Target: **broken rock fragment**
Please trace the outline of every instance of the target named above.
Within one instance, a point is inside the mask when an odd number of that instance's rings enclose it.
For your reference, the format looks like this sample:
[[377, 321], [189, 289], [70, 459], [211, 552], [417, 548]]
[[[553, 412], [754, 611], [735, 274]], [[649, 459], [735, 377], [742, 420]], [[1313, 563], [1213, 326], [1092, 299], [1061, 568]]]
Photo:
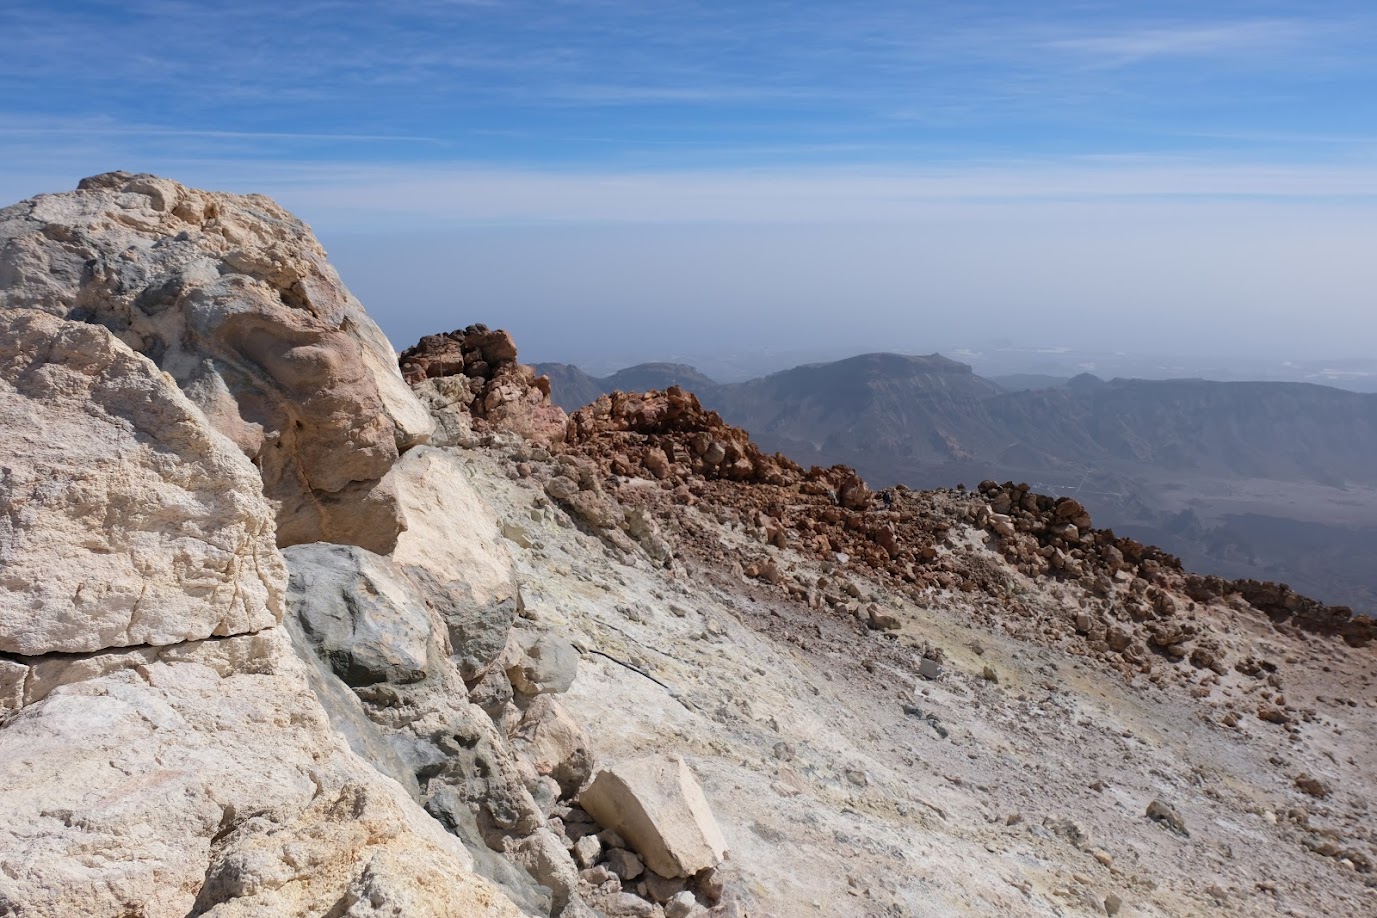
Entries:
[[601, 824], [623, 836], [651, 870], [664, 877], [688, 877], [722, 862], [728, 848], [697, 780], [681, 757], [652, 756], [627, 761], [599, 771], [580, 798], [581, 806]]
[[507, 675], [515, 689], [527, 695], [536, 695], [544, 693], [562, 693], [569, 689], [576, 676], [579, 656], [577, 650], [567, 641], [549, 633], [536, 636], [525, 636], [520, 640], [522, 651], [520, 657], [507, 667]]

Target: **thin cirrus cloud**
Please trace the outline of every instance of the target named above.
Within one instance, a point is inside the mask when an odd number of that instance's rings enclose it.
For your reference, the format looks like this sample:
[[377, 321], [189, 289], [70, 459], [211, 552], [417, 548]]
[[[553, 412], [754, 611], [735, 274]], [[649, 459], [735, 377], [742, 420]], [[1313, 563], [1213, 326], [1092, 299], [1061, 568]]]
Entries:
[[1193, 162], [1167, 159], [1107, 157], [1070, 162], [1018, 161], [899, 170], [866, 169], [732, 170], [653, 172], [499, 170], [476, 165], [446, 168], [313, 170], [308, 181], [285, 172], [270, 181], [275, 194], [339, 227], [374, 225], [389, 218], [450, 227], [486, 223], [835, 223], [928, 221], [937, 207], [952, 215], [964, 208], [1016, 210], [1030, 204], [1114, 208], [1128, 201], [1169, 206], [1184, 215], [1203, 202], [1245, 202], [1281, 208], [1320, 201], [1361, 209], [1377, 205], [1377, 167]]
[[[80, 176], [115, 168], [159, 172], [198, 186], [270, 193], [311, 222], [386, 318], [412, 309], [387, 302], [404, 285], [413, 304], [448, 295], [451, 256], [408, 260], [410, 251], [484, 252], [464, 263], [468, 294], [495, 303], [557, 344], [575, 338], [548, 306], [601, 315], [609, 327], [633, 327], [611, 305], [633, 311], [647, 303], [718, 304], [723, 321], [754, 313], [771, 333], [806, 306], [817, 319], [848, 296], [848, 314], [882, 328], [913, 292], [1018, 326], [1033, 312], [1052, 326], [1117, 300], [1236, 342], [1244, 316], [1274, 316], [1301, 302], [1316, 329], [1343, 327], [1343, 342], [1377, 348], [1377, 320], [1363, 302], [1375, 279], [1356, 252], [1377, 245], [1377, 138], [1353, 126], [1372, 123], [1377, 74], [1370, 52], [1377, 12], [1361, 2], [1166, 0], [1156, 4], [994, 0], [957, 4], [784, 2], [647, 4], [601, 0], [483, 2], [310, 0], [299, 3], [70, 0], [0, 4], [0, 201], [72, 187]], [[418, 313], [398, 336], [439, 326]], [[395, 278], [396, 264], [435, 278]]]
[[1332, 30], [1309, 22], [1257, 20], [1204, 25], [1131, 29], [1110, 33], [1055, 38], [1043, 42], [1047, 48], [1081, 53], [1117, 64], [1130, 64], [1163, 57], [1215, 57], [1242, 54], [1273, 53], [1286, 50], [1299, 50], [1316, 47], [1318, 42], [1332, 34]]

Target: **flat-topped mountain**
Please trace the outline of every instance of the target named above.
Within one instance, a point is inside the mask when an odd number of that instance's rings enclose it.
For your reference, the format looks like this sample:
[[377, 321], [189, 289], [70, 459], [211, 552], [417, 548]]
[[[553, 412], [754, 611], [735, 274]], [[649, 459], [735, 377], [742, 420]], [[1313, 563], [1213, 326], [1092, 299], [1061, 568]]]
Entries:
[[1337, 485], [1347, 482], [1377, 483], [1377, 396], [1305, 383], [1114, 379], [1106, 382], [1086, 373], [1060, 385], [1012, 391], [941, 355], [917, 356], [875, 353], [830, 363], [809, 364], [737, 384], [719, 384], [686, 365], [642, 364], [599, 379], [564, 364], [538, 364], [535, 369], [551, 376], [552, 398], [568, 411], [587, 403], [589, 394], [682, 386], [762, 439], [828, 455], [855, 452], [891, 454], [909, 461], [940, 463], [964, 460], [1026, 463], [1031, 457], [1054, 466], [1082, 466], [1099, 461], [1133, 462], [1166, 469]]
[[[869, 354], [830, 363], [806, 365], [741, 383], [718, 384], [685, 367], [623, 371], [622, 381], [683, 384], [730, 421], [752, 431], [761, 442], [804, 463], [847, 463], [874, 480], [928, 487], [987, 478], [1023, 480], [1085, 500], [1103, 520], [1168, 544], [1196, 566], [1239, 575], [1280, 577], [1341, 601], [1377, 605], [1377, 576], [1367, 559], [1377, 545], [1377, 426], [1377, 396], [1304, 383], [1102, 379], [1086, 374], [1060, 384], [1011, 390], [946, 357]], [[559, 379], [576, 377], [571, 367], [552, 377], [552, 398], [570, 408], [593, 392], [617, 391], [619, 375], [597, 379], [578, 373], [579, 386], [562, 393]]]

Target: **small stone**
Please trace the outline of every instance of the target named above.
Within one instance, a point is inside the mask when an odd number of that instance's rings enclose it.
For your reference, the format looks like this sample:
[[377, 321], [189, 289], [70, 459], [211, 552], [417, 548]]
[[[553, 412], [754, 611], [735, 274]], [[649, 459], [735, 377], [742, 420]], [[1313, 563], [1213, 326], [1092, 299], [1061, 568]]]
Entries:
[[578, 484], [568, 477], [558, 476], [551, 479], [546, 486], [546, 493], [552, 498], [558, 501], [566, 501], [579, 492]]
[[692, 893], [685, 890], [676, 894], [664, 905], [665, 918], [688, 918], [698, 907], [697, 901]]
[[635, 854], [625, 849], [617, 848], [609, 851], [606, 860], [608, 868], [623, 881], [630, 881], [635, 879], [643, 873], [644, 867], [642, 860]]
[[1083, 850], [1089, 846], [1089, 837], [1083, 826], [1076, 821], [1067, 817], [1064, 817], [1049, 824], [1048, 827], [1056, 834], [1064, 838], [1077, 848]]
[[663, 912], [653, 903], [649, 902], [633, 893], [623, 892], [610, 897], [602, 904], [608, 918], [656, 918]]
[[647, 894], [653, 902], [664, 904], [686, 888], [687, 881], [682, 878], [665, 878], [652, 871], [647, 871], [645, 875], [645, 882]]
[[1112, 917], [1118, 914], [1122, 907], [1124, 901], [1117, 894], [1111, 893], [1104, 898], [1104, 909], [1107, 915]]
[[942, 667], [937, 661], [930, 658], [925, 657], [920, 661], [919, 674], [922, 678], [930, 680], [936, 680], [942, 675]]
[[604, 850], [608, 850], [616, 848], [627, 848], [628, 846], [626, 842], [620, 834], [610, 829], [605, 829], [597, 833], [597, 837], [603, 846]]
[[1148, 818], [1166, 827], [1177, 834], [1189, 838], [1189, 833], [1181, 816], [1173, 807], [1158, 799], [1154, 799], [1148, 806], [1145, 813]]
[[695, 879], [696, 888], [700, 897], [710, 904], [714, 904], [721, 899], [725, 891], [725, 884], [721, 870], [714, 868], [710, 868], [700, 872]]
[[596, 835], [586, 835], [574, 843], [572, 850], [575, 859], [581, 868], [591, 868], [599, 861], [602, 851], [602, 845]]
[[1306, 794], [1319, 799], [1327, 798], [1331, 792], [1328, 786], [1322, 780], [1303, 772], [1295, 778], [1295, 786]]
[[567, 691], [576, 677], [579, 660], [579, 653], [570, 642], [552, 634], [528, 635], [521, 636], [522, 656], [506, 668], [507, 675], [514, 689], [528, 695], [535, 695], [543, 693], [561, 693]]
[[893, 613], [881, 610], [876, 607], [869, 610], [869, 626], [872, 630], [889, 631], [899, 630], [902, 622]]
[[600, 886], [609, 881], [616, 880], [616, 876], [604, 865], [598, 865], [591, 868], [580, 871], [580, 877], [592, 886], [596, 887]]
[[1112, 866], [1113, 862], [1112, 856], [1107, 852], [1102, 849], [1097, 849], [1092, 853], [1097, 862], [1106, 867]]

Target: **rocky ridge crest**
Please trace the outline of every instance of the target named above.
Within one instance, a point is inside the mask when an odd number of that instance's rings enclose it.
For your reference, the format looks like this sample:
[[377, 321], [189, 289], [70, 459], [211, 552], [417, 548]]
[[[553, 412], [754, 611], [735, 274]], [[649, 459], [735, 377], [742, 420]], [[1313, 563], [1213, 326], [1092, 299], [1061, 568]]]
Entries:
[[0, 351], [0, 416], [10, 452], [0, 496], [0, 915], [522, 915], [687, 918], [820, 914], [1197, 914], [1227, 902], [1236, 914], [1361, 914], [1374, 893], [1367, 762], [1377, 739], [1356, 708], [1371, 705], [1370, 620], [1307, 603], [1280, 586], [1191, 579], [1169, 555], [1095, 529], [1081, 506], [986, 481], [977, 491], [872, 491], [850, 468], [810, 469], [766, 453], [683, 390], [611, 395], [566, 419], [505, 333], [474, 324], [396, 355], [335, 275], [306, 227], [265, 199], [198, 192], [160, 178], [115, 173], [0, 211], [0, 317], [12, 343]]

